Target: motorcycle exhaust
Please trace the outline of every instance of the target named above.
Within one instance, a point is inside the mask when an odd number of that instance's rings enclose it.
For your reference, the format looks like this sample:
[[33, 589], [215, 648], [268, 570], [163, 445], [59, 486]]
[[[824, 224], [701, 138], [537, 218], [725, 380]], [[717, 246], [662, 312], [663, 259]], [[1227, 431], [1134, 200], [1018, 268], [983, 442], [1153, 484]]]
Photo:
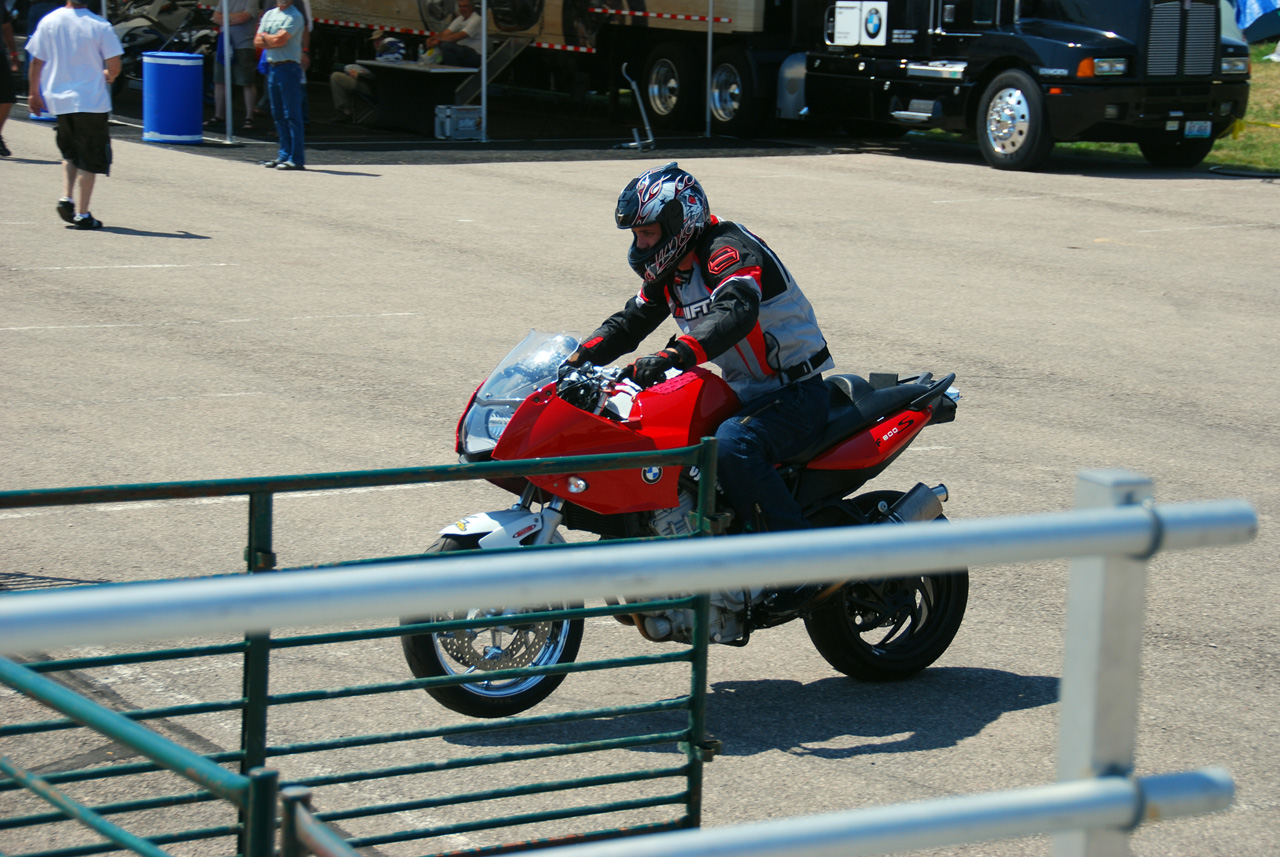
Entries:
[[922, 483], [918, 483], [891, 506], [882, 500], [879, 504], [878, 511], [889, 520], [901, 523], [929, 521], [934, 520], [943, 514], [942, 503], [948, 499], [949, 493], [944, 483], [931, 488]]

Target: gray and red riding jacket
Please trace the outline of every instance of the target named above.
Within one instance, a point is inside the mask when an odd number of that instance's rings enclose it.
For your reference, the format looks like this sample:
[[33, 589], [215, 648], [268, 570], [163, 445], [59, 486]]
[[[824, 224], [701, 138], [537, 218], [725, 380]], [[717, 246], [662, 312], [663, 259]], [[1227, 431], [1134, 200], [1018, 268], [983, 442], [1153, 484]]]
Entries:
[[620, 312], [608, 318], [582, 345], [593, 348], [593, 362], [604, 365], [633, 350], [669, 316], [673, 316], [682, 334], [669, 343], [680, 355], [679, 369], [688, 369], [707, 360], [715, 363], [740, 400], [745, 403], [835, 366], [811, 306], [788, 270], [764, 242], [737, 223], [721, 221], [713, 217], [694, 249], [694, 265], [690, 271], [677, 271], [673, 277], [645, 284]]

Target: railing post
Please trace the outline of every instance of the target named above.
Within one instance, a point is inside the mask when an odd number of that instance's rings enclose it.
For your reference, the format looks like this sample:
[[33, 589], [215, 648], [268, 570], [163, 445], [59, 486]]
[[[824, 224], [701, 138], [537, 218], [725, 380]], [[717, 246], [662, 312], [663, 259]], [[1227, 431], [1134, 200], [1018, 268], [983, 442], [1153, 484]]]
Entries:
[[262, 768], [256, 768], [247, 773], [250, 780], [244, 815], [245, 820], [242, 837], [241, 852], [245, 857], [273, 857], [275, 851], [276, 805], [278, 793], [278, 772]]
[[298, 816], [300, 807], [309, 810], [311, 793], [309, 788], [298, 786], [288, 786], [280, 791], [282, 808], [281, 829], [281, 857], [306, 857], [307, 850], [300, 840]]
[[[1061, 690], [1058, 760], [1058, 781], [1133, 774], [1144, 614], [1147, 557], [1141, 556], [1096, 556], [1071, 560]], [[1144, 503], [1152, 500], [1152, 481], [1124, 470], [1081, 471], [1077, 480], [1076, 508], [1114, 507]], [[1125, 857], [1130, 854], [1128, 831], [1096, 830], [1056, 834], [1053, 844], [1053, 857]]]
[[686, 826], [692, 828], [700, 827], [703, 792], [703, 766], [709, 751], [706, 736], [706, 698], [710, 628], [709, 613], [709, 595], [701, 594], [694, 599], [694, 638], [691, 667], [691, 677], [689, 721], [689, 737], [687, 749], [687, 757], [689, 765]]
[[[243, 701], [240, 748], [240, 773], [249, 776], [266, 764], [266, 739], [268, 712], [270, 637], [269, 632], [246, 635], [242, 682]], [[273, 517], [272, 512], [273, 495], [268, 492], [256, 492], [249, 495], [248, 537], [245, 558], [249, 573], [268, 571], [274, 567], [276, 559], [272, 546]], [[253, 819], [250, 807], [240, 812], [240, 821], [247, 834]], [[242, 846], [242, 853], [249, 856], [247, 837]]]
[[696, 529], [699, 536], [713, 536], [712, 520], [715, 513], [715, 492], [717, 477], [718, 440], [714, 437], [703, 437], [700, 443], [697, 466], [699, 471], [697, 510], [698, 519]]

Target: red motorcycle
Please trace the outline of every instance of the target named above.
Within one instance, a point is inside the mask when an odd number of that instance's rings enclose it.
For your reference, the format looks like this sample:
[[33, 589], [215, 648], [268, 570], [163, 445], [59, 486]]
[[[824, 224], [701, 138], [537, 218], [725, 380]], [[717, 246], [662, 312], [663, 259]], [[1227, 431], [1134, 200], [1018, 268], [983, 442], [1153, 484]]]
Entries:
[[[651, 451], [694, 445], [740, 408], [737, 397], [719, 376], [697, 367], [644, 390], [619, 377], [620, 369], [587, 366], [557, 377], [564, 360], [578, 345], [574, 336], [533, 331], [515, 348], [473, 395], [457, 426], [457, 449], [463, 462]], [[967, 603], [968, 573], [960, 570], [914, 577], [778, 588], [740, 588], [710, 594], [711, 640], [744, 646], [753, 632], [801, 618], [816, 649], [836, 670], [862, 680], [903, 678], [927, 667], [945, 652], [961, 624]], [[823, 435], [806, 450], [777, 466], [809, 521], [822, 527], [942, 520], [946, 488], [918, 483], [907, 492], [883, 490], [854, 495], [865, 483], [882, 473], [928, 425], [953, 421], [959, 396], [951, 386], [954, 373], [936, 381], [928, 373], [900, 379], [895, 375], [833, 375], [825, 380], [831, 396], [830, 418]], [[429, 554], [564, 542], [560, 528], [593, 532], [603, 539], [690, 535], [697, 494], [697, 468], [648, 468], [496, 481], [521, 497], [512, 508], [470, 515], [444, 529]], [[469, 716], [498, 717], [522, 712], [545, 699], [566, 677], [547, 675], [488, 681], [483, 673], [507, 668], [573, 662], [583, 635], [582, 619], [520, 623], [518, 615], [548, 606], [477, 608], [403, 623], [511, 615], [513, 622], [492, 628], [402, 636], [405, 657], [415, 677], [476, 674], [476, 682], [427, 690], [442, 705]], [[617, 616], [651, 642], [692, 643], [688, 611], [673, 610]], [[748, 531], [717, 492], [716, 519], [726, 535]]]

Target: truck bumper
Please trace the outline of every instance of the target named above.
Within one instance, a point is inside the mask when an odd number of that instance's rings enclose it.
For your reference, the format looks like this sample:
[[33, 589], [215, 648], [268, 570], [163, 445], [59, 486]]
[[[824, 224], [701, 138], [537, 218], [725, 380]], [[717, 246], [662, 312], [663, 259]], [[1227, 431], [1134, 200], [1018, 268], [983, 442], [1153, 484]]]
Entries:
[[1247, 82], [1234, 83], [1192, 84], [1120, 87], [1114, 86], [1081, 86], [1050, 84], [1044, 86], [1046, 107], [1053, 138], [1062, 141], [1133, 142], [1148, 135], [1180, 134], [1188, 121], [1210, 121], [1215, 137], [1243, 117], [1247, 108], [1249, 88]]

